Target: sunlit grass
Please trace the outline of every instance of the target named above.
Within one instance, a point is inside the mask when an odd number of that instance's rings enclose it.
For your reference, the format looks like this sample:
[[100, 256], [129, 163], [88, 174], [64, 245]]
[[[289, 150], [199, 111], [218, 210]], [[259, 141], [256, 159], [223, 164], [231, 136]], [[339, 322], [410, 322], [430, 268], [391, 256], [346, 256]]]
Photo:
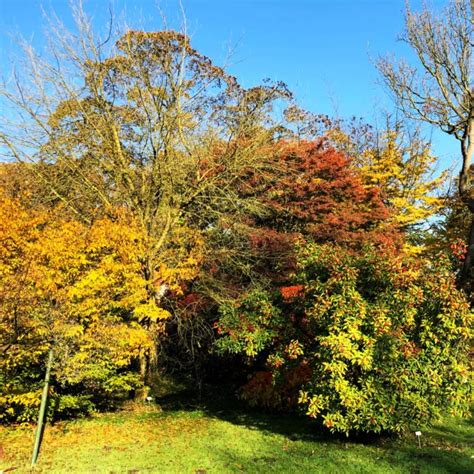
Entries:
[[[195, 406], [182, 398], [178, 403], [164, 400], [162, 404], [131, 405], [128, 410], [110, 414], [101, 414], [89, 419], [58, 423], [46, 429], [40, 457], [35, 472], [50, 473], [58, 472], [143, 473], [232, 473], [236, 472], [263, 473], [358, 473], [410, 473], [414, 472], [437, 473], [447, 472], [470, 473], [474, 471], [474, 428], [472, 420], [447, 419], [429, 429], [423, 429], [422, 448], [418, 448], [415, 436], [402, 439], [379, 439], [364, 443], [329, 437], [306, 420], [293, 417], [279, 416], [244, 410], [238, 406]], [[0, 470], [15, 468], [16, 473], [29, 472], [29, 462], [33, 440], [33, 427], [2, 427], [0, 431]]]

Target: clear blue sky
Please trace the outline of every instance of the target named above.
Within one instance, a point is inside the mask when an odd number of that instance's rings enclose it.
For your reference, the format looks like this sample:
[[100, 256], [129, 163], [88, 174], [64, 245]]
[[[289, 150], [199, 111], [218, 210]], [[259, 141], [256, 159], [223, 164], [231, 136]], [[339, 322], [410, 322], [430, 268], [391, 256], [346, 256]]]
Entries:
[[[394, 108], [383, 89], [377, 82], [378, 76], [370, 58], [390, 52], [410, 58], [410, 50], [396, 38], [403, 29], [404, 0], [182, 0], [188, 21], [188, 28], [195, 47], [219, 64], [224, 63], [230, 46], [234, 49], [228, 69], [247, 87], [256, 84], [266, 77], [282, 80], [288, 84], [302, 106], [319, 113], [338, 114], [343, 117], [358, 116], [374, 123], [380, 108]], [[47, 10], [53, 9], [66, 24], [70, 23], [68, 0], [0, 0], [0, 67], [5, 70], [8, 66], [5, 53], [13, 47], [8, 33], [19, 32], [41, 46], [43, 24], [41, 16], [41, 4]], [[126, 17], [131, 26], [139, 22], [148, 30], [160, 29], [161, 21], [156, 0], [113, 0], [114, 11], [126, 10]], [[449, 166], [458, 155], [457, 143], [451, 138], [435, 132], [433, 148], [440, 158], [443, 167]], [[105, 0], [84, 0], [85, 9], [94, 16], [94, 23], [99, 26], [106, 21], [109, 2]], [[161, 0], [159, 4], [171, 26], [179, 26], [180, 16], [177, 0]], [[443, 7], [448, 0], [430, 0], [435, 9]], [[420, 8], [421, 0], [411, 0], [412, 9]]]

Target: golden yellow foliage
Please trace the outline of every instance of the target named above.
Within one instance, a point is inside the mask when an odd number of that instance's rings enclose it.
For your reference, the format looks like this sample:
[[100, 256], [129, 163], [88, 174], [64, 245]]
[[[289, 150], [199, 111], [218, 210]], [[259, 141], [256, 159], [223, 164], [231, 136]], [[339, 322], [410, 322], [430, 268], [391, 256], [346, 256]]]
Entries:
[[[170, 291], [179, 294], [184, 283], [198, 275], [202, 243], [196, 235], [183, 229], [176, 233], [172, 247], [165, 247], [152, 264], [153, 273], [149, 274], [150, 261], [146, 267], [144, 258], [149, 250], [147, 235], [136, 221], [122, 209], [117, 210], [111, 218], [101, 218], [89, 225], [77, 221], [62, 219], [58, 211], [25, 210], [16, 200], [2, 198], [0, 202], [0, 347], [4, 355], [0, 362], [0, 378], [6, 381], [0, 391], [0, 404], [11, 410], [20, 403], [25, 410], [32, 391], [13, 386], [18, 377], [27, 376], [28, 367], [41, 363], [43, 356], [52, 344], [55, 352], [54, 377], [63, 385], [84, 384], [103, 391], [128, 390], [141, 383], [139, 374], [132, 373], [124, 379], [124, 371], [130, 370], [132, 362], [153, 356], [157, 337], [164, 331], [162, 321], [171, 315], [163, 306], [163, 296]], [[13, 392], [26, 398], [19, 400], [11, 398]]]
[[392, 130], [382, 136], [378, 147], [371, 147], [358, 156], [354, 160], [367, 186], [380, 188], [385, 199], [394, 211], [393, 218], [400, 226], [407, 226], [418, 223], [427, 219], [438, 211], [442, 203], [440, 198], [433, 195], [434, 191], [440, 187], [446, 175], [442, 174], [435, 178], [431, 176], [432, 170], [437, 158], [432, 155], [428, 147], [422, 145], [416, 140], [406, 146], [400, 143], [398, 134]]

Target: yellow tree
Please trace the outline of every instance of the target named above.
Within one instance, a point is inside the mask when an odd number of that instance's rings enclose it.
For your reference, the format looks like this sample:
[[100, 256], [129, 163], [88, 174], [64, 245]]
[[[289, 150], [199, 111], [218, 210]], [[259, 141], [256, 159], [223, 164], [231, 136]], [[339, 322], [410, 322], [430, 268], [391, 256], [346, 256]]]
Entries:
[[[409, 124], [394, 119], [389, 115], [385, 115], [385, 127], [377, 129], [356, 119], [346, 121], [342, 120], [328, 121], [324, 124], [324, 137], [332, 146], [342, 151], [351, 158], [351, 163], [357, 170], [367, 188], [376, 188], [380, 190], [382, 199], [392, 212], [392, 217], [387, 222], [415, 236], [420, 225], [426, 224], [429, 218], [437, 214], [443, 205], [441, 191], [448, 172], [437, 172], [437, 157], [432, 154], [430, 142], [423, 137], [420, 128], [411, 128]], [[422, 246], [409, 244], [406, 249], [414, 252], [422, 250]]]
[[438, 212], [443, 201], [436, 194], [440, 189], [446, 177], [446, 173], [442, 173], [435, 177], [435, 166], [437, 159], [431, 152], [429, 143], [423, 140], [417, 130], [409, 136], [401, 127], [397, 126], [383, 131], [377, 137], [375, 143], [369, 146], [359, 154], [354, 156], [353, 162], [358, 168], [367, 186], [380, 188], [387, 204], [392, 208], [394, 221], [403, 228], [421, 223]]
[[146, 239], [141, 228], [124, 208], [113, 211], [114, 219], [102, 218], [89, 225], [76, 220], [61, 218], [61, 210], [26, 210], [16, 201], [5, 197], [0, 202], [0, 338], [1, 342], [0, 375], [1, 382], [0, 403], [7, 418], [26, 419], [32, 416], [39, 400], [37, 386], [42, 357], [49, 348], [53, 347], [55, 354], [54, 376], [57, 390], [67, 393], [68, 387], [76, 386], [81, 394], [115, 395], [142, 387], [145, 380], [144, 360], [152, 360], [156, 350], [156, 340], [163, 331], [163, 323], [170, 315], [159, 303], [148, 298], [150, 284], [179, 293], [182, 284], [196, 277], [200, 263], [200, 238], [183, 230], [183, 235], [177, 236], [175, 247], [167, 250], [167, 262], [177, 262], [172, 267], [163, 263], [156, 274], [157, 280], [152, 283], [143, 276], [141, 260]]

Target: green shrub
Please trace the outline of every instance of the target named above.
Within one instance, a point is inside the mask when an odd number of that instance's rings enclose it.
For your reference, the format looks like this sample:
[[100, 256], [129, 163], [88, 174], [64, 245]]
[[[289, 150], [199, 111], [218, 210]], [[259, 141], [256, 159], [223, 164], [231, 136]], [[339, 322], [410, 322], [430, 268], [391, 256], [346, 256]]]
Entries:
[[[219, 323], [219, 330], [226, 335], [220, 342], [221, 349], [227, 344], [234, 350], [239, 347], [244, 351], [255, 333], [266, 344], [252, 345], [259, 348], [258, 356], [265, 359], [267, 370], [271, 370], [276, 403], [294, 401], [295, 375], [304, 368], [304, 377], [300, 377], [298, 403], [307, 415], [320, 421], [334, 432], [401, 432], [407, 429], [415, 429], [439, 416], [440, 412], [464, 413], [468, 407], [471, 388], [467, 355], [472, 317], [464, 297], [456, 288], [453, 275], [447, 270], [443, 260], [436, 262], [416, 261], [404, 255], [387, 255], [369, 248], [364, 255], [358, 255], [333, 245], [308, 244], [300, 249], [298, 267], [291, 284], [272, 294], [267, 293], [268, 305], [276, 307], [279, 317], [274, 319], [267, 315], [260, 318], [254, 308], [251, 315], [255, 331], [244, 330], [248, 318], [246, 296], [237, 304], [234, 313], [227, 311]], [[251, 380], [251, 399], [255, 404], [259, 400]], [[267, 386], [262, 389], [267, 406], [270, 391]], [[264, 320], [266, 324], [258, 326], [258, 320]]]
[[50, 415], [56, 418], [64, 419], [87, 416], [93, 413], [95, 409], [94, 403], [90, 400], [91, 396], [81, 395], [72, 395], [67, 394], [63, 395], [60, 395], [55, 398], [50, 405], [51, 406]]
[[[73, 384], [58, 380], [56, 374], [56, 367], [53, 366], [51, 381], [48, 414], [48, 418], [62, 419], [86, 416], [98, 409], [108, 409], [115, 408], [117, 404], [130, 397], [130, 392], [144, 387], [139, 375], [128, 370], [118, 374], [116, 370], [104, 371], [97, 371], [100, 376], [83, 380], [79, 383]], [[33, 422], [37, 420], [43, 387], [44, 367], [33, 368], [25, 365], [22, 369], [17, 368], [13, 371], [5, 374], [0, 371], [0, 423], [21, 422], [19, 423]]]

